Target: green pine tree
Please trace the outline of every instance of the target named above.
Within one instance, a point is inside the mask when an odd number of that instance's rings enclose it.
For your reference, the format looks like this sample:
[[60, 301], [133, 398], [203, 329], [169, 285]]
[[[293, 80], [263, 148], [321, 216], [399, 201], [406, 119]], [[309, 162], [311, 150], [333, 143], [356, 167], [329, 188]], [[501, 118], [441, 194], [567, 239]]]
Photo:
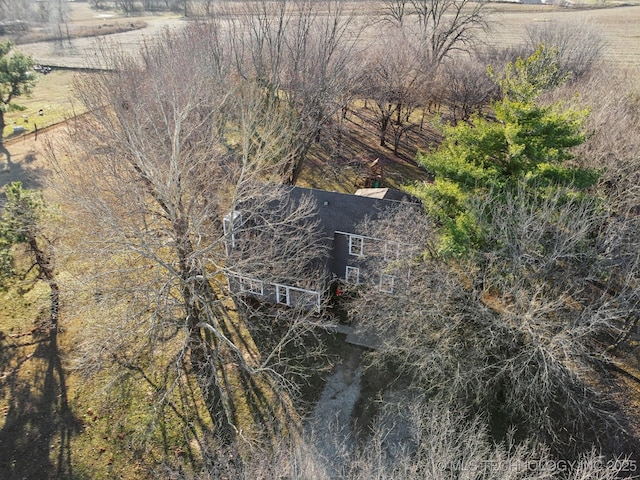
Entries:
[[36, 79], [33, 70], [34, 63], [31, 57], [20, 52], [16, 52], [9, 56], [9, 52], [13, 49], [14, 45], [11, 41], [0, 42], [0, 152], [7, 156], [7, 169], [11, 166], [10, 154], [4, 145], [3, 138], [3, 134], [5, 126], [5, 113], [12, 111], [23, 111], [25, 107], [14, 102], [16, 98], [30, 93], [35, 85]]
[[538, 102], [539, 95], [567, 80], [557, 75], [557, 51], [541, 45], [533, 55], [510, 64], [500, 76], [490, 71], [502, 91], [502, 98], [493, 105], [494, 118], [487, 118], [476, 114], [469, 122], [443, 126], [444, 141], [434, 152], [419, 154], [418, 160], [435, 178], [434, 183], [415, 185], [408, 189], [423, 200], [429, 213], [440, 222], [443, 228], [441, 251], [447, 255], [462, 255], [482, 245], [482, 227], [472, 213], [471, 203], [486, 199], [488, 195], [499, 198], [524, 183], [528, 189], [537, 193], [559, 186], [578, 192], [594, 184], [599, 176], [597, 172], [582, 168], [575, 164], [571, 149], [585, 141], [584, 123], [590, 111], [573, 103], [557, 102], [547, 105]]

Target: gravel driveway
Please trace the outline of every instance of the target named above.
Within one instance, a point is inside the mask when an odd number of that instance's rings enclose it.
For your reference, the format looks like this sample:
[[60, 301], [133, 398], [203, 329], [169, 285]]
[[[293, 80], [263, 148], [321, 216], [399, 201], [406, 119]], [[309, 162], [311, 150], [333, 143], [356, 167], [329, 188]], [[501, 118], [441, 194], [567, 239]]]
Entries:
[[307, 441], [324, 461], [320, 462], [330, 471], [323, 472], [327, 478], [341, 478], [344, 466], [355, 445], [352, 426], [352, 415], [354, 407], [360, 396], [360, 383], [362, 372], [360, 354], [348, 356], [342, 364], [336, 366], [327, 379], [327, 382], [319, 400], [306, 422], [306, 429]]

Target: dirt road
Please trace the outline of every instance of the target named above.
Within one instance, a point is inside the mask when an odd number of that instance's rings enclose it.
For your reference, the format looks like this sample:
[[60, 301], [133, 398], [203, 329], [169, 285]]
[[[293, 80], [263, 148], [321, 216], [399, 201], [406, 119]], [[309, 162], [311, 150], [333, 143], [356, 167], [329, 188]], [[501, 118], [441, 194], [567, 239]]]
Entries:
[[88, 4], [74, 3], [71, 11], [70, 28], [92, 26], [96, 27], [112, 22], [137, 22], [142, 21], [146, 23], [146, 28], [98, 37], [73, 38], [70, 43], [61, 46], [53, 42], [39, 42], [19, 45], [17, 49], [31, 56], [37, 64], [78, 68], [96, 67], [95, 63], [100, 58], [96, 53], [99, 42], [103, 42], [110, 47], [117, 45], [126, 50], [138, 48], [144, 41], [157, 37], [163, 30], [179, 27], [185, 24], [185, 20], [177, 14], [165, 15], [150, 15], [130, 17], [125, 17], [115, 12], [107, 11], [97, 11], [90, 8]]

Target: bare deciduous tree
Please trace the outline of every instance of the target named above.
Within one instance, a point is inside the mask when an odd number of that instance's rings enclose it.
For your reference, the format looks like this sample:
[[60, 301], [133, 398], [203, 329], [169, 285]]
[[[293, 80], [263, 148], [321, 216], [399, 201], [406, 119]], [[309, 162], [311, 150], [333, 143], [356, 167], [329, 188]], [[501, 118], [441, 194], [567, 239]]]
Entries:
[[[383, 365], [394, 365], [420, 387], [428, 399], [439, 398], [453, 408], [471, 408], [488, 416], [493, 437], [500, 440], [513, 425], [519, 434], [547, 444], [554, 454], [574, 458], [595, 446], [611, 455], [634, 450], [620, 423], [621, 416], [584, 376], [591, 362], [606, 350], [596, 341], [604, 336], [614, 337], [629, 316], [636, 316], [638, 259], [626, 243], [616, 241], [620, 232], [600, 228], [605, 223], [592, 204], [568, 200], [559, 192], [543, 200], [532, 200], [523, 190], [504, 203], [487, 201], [474, 211], [475, 218], [483, 219], [489, 248], [472, 263], [446, 263], [431, 254], [414, 255], [406, 245], [422, 245], [424, 251], [431, 252], [429, 236], [434, 227], [419, 216], [408, 222], [405, 214], [396, 214], [402, 220], [374, 225], [370, 236], [394, 239], [407, 254], [392, 263], [380, 256], [378, 270], [397, 279], [408, 279], [391, 295], [383, 295], [374, 288], [362, 288], [352, 308], [362, 330], [373, 329], [382, 343], [376, 356]], [[616, 267], [622, 261], [626, 266], [622, 271]], [[376, 264], [376, 256], [364, 260]]]
[[50, 1], [49, 12], [49, 18], [48, 20], [55, 37], [56, 41], [59, 45], [63, 45], [65, 41], [70, 42], [70, 37], [68, 25], [67, 23], [69, 14], [69, 9], [68, 2], [61, 0], [57, 0], [53, 1]]
[[475, 33], [488, 27], [483, 3], [464, 0], [413, 0], [409, 2], [387, 2], [384, 14], [393, 23], [369, 62], [367, 83], [371, 86], [368, 98], [373, 98], [377, 107], [377, 121], [380, 132], [380, 145], [385, 146], [387, 129], [392, 128], [394, 140], [394, 150], [397, 154], [401, 137], [415, 125], [410, 119], [412, 113], [420, 107], [427, 108], [434, 98], [441, 98], [436, 90], [442, 87], [437, 81], [438, 72], [445, 59], [462, 53], [469, 54], [475, 47]]
[[640, 146], [640, 101], [640, 93], [633, 81], [633, 73], [629, 71], [614, 71], [609, 67], [600, 69], [555, 93], [559, 97], [569, 93], [573, 95], [577, 91], [584, 102], [590, 106], [591, 112], [586, 126], [591, 134], [576, 154], [589, 166], [602, 169], [601, 186], [603, 193], [609, 200], [620, 220], [635, 218], [638, 202], [638, 166]]
[[[559, 91], [553, 93], [554, 97], [578, 94], [590, 106], [591, 112], [587, 124], [590, 134], [585, 143], [578, 148], [577, 156], [586, 165], [601, 171], [598, 193], [607, 200], [607, 207], [610, 213], [605, 225], [617, 243], [620, 250], [626, 249], [631, 259], [636, 248], [635, 244], [638, 230], [638, 172], [640, 144], [640, 105], [637, 100], [639, 93], [630, 76], [632, 72], [616, 71], [608, 67], [594, 70]], [[629, 315], [625, 320], [623, 329], [616, 345], [629, 336], [638, 322], [637, 315]], [[623, 275], [633, 262], [618, 260], [617, 270]]]
[[442, 92], [441, 96], [443, 104], [447, 106], [454, 123], [460, 120], [468, 120], [472, 114], [479, 113], [495, 99], [499, 96], [499, 90], [496, 84], [487, 74], [487, 65], [476, 58], [470, 59], [459, 59], [455, 61], [445, 62], [438, 75], [437, 82]]
[[35, 19], [37, 14], [37, 10], [41, 5], [35, 5], [36, 2], [29, 0], [4, 0], [0, 2], [0, 20], [10, 20], [8, 21], [17, 20], [23, 21]]
[[384, 13], [392, 22], [395, 22], [401, 26], [402, 26], [406, 16], [411, 13], [409, 8], [411, 4], [410, 0], [388, 0], [385, 2]]
[[422, 74], [418, 60], [411, 49], [407, 47], [407, 39], [402, 30], [393, 28], [390, 36], [370, 51], [366, 81], [366, 85], [362, 90], [362, 94], [373, 101], [373, 107], [379, 132], [380, 146], [386, 146], [388, 133], [390, 128], [394, 135], [394, 152], [397, 152], [402, 135], [412, 128], [413, 124], [410, 120], [411, 115], [423, 102], [421, 95], [426, 78]]
[[607, 464], [593, 451], [587, 452], [574, 462], [557, 461], [544, 446], [528, 441], [516, 440], [514, 430], [508, 434], [505, 442], [495, 443], [492, 439], [482, 417], [473, 415], [468, 411], [453, 410], [450, 404], [427, 401], [423, 402], [389, 403], [385, 405], [369, 439], [359, 450], [354, 459], [346, 478], [361, 479], [375, 478], [394, 479], [421, 479], [426, 477], [435, 479], [466, 478], [490, 478], [494, 480], [540, 480], [561, 477], [571, 479], [591, 478], [614, 479], [621, 473], [632, 470], [635, 464], [633, 460], [622, 458], [618, 462]]
[[437, 66], [447, 57], [456, 52], [470, 52], [474, 46], [476, 33], [487, 28], [485, 6], [484, 2], [474, 2], [470, 0], [412, 0], [412, 13], [417, 19], [417, 28], [413, 31], [423, 55], [423, 63], [432, 66]]
[[351, 14], [347, 12], [343, 1], [325, 3], [280, 1], [275, 3], [259, 2], [251, 5], [236, 26], [236, 47], [239, 71], [243, 77], [255, 79], [264, 86], [270, 102], [279, 102], [281, 108], [289, 108], [291, 143], [296, 149], [295, 155], [288, 159], [282, 175], [286, 183], [295, 184], [305, 163], [308, 152], [312, 145], [319, 142], [324, 128], [345, 105], [359, 76], [360, 69], [354, 65], [361, 27], [355, 25]]
[[535, 51], [540, 44], [556, 48], [558, 52], [558, 76], [563, 77], [569, 74], [574, 80], [583, 76], [591, 70], [603, 56], [605, 48], [605, 44], [601, 36], [593, 25], [586, 23], [545, 22], [528, 27], [526, 31], [527, 37], [525, 41], [527, 46], [531, 52]]
[[[326, 480], [336, 478], [348, 480], [420, 480], [427, 478], [437, 480], [486, 478], [493, 480], [548, 480], [552, 479], [579, 480], [590, 478], [614, 480], [634, 471], [636, 463], [633, 459], [624, 456], [607, 463], [594, 451], [589, 451], [574, 461], [556, 458], [542, 445], [515, 439], [512, 431], [506, 442], [498, 443], [493, 441], [481, 417], [469, 418], [469, 412], [453, 411], [447, 404], [414, 402], [409, 401], [402, 403], [386, 403], [366, 440], [361, 442], [352, 454], [346, 441], [337, 440], [335, 451], [346, 460], [339, 471], [334, 471], [336, 457], [328, 457], [325, 452], [316, 448], [313, 434], [293, 445], [280, 444], [268, 461], [258, 454], [240, 468], [230, 463], [212, 465], [195, 478], [206, 480], [218, 478], [224, 474], [231, 478], [245, 479], [260, 478], [278, 478]], [[172, 478], [191, 478], [166, 467], [157, 475]], [[340, 431], [333, 431], [334, 438], [340, 439]]]
[[103, 9], [105, 8], [106, 0], [90, 0], [90, 3], [94, 8], [99, 9]]
[[133, 13], [134, 11], [135, 5], [133, 0], [118, 0], [116, 3], [117, 7], [121, 9], [125, 15], [129, 15]]
[[[233, 306], [227, 286], [228, 269], [223, 217], [248, 203], [253, 210], [241, 213], [246, 221], [269, 204], [274, 221], [261, 226], [259, 238], [272, 240], [271, 251], [265, 243], [261, 252], [251, 252], [255, 271], [269, 270], [271, 276], [291, 275], [289, 252], [297, 249], [303, 262], [304, 244], [316, 241], [312, 225], [303, 222], [312, 209], [308, 203], [294, 207], [278, 202], [280, 189], [262, 183], [278, 177], [281, 166], [275, 159], [288, 158], [279, 117], [284, 113], [266, 102], [261, 87], [231, 77], [228, 67], [232, 64], [215, 25], [195, 26], [180, 33], [165, 35], [157, 46], [148, 46], [140, 59], [113, 52], [106, 54], [113, 70], [90, 78], [80, 88], [81, 98], [92, 115], [74, 133], [79, 148], [71, 153], [74, 163], [58, 162], [60, 200], [75, 213], [75, 252], [93, 260], [93, 268], [79, 268], [84, 293], [77, 293], [87, 317], [77, 365], [86, 372], [110, 370], [116, 375], [137, 374], [155, 389], [166, 388], [165, 402], [187, 377], [196, 379], [202, 396], [193, 405], [204, 404], [214, 424], [214, 434], [225, 444], [243, 436], [238, 413], [241, 404], [263, 410], [264, 425], [254, 424], [271, 433], [295, 430], [295, 422], [285, 428], [281, 425], [295, 418], [287, 392], [294, 380], [283, 355], [283, 346], [300, 338], [300, 331], [310, 330], [308, 309], [274, 310], [272, 319], [264, 310], [256, 320]], [[285, 326], [274, 351], [264, 349], [251, 338], [249, 321], [278, 322]], [[276, 232], [297, 226], [299, 234], [290, 240]], [[166, 372], [161, 388], [153, 378], [153, 372]], [[195, 51], [201, 52], [199, 62], [192, 62]], [[266, 257], [272, 252], [281, 252], [280, 257]], [[276, 239], [296, 245], [272, 243]]]

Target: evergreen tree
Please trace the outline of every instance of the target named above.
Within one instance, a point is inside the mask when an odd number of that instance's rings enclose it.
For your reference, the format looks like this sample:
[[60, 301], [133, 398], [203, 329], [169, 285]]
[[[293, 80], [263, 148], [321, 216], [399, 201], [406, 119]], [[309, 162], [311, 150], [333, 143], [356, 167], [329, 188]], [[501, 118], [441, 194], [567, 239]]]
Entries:
[[590, 111], [573, 103], [557, 102], [545, 105], [538, 100], [542, 93], [566, 80], [558, 75], [557, 51], [540, 46], [532, 56], [509, 64], [500, 76], [490, 72], [502, 91], [502, 98], [493, 105], [494, 119], [475, 114], [469, 122], [443, 126], [444, 141], [434, 152], [418, 155], [418, 161], [436, 177], [433, 183], [416, 185], [408, 189], [423, 200], [428, 210], [443, 226], [442, 252], [448, 255], [459, 255], [481, 246], [483, 236], [479, 221], [471, 212], [469, 203], [494, 195], [499, 198], [524, 183], [530, 191], [538, 193], [559, 186], [578, 192], [594, 184], [598, 177], [597, 172], [582, 168], [575, 163], [570, 149], [585, 141], [584, 123]]
[[[22, 188], [21, 182], [13, 182], [5, 187], [7, 202], [0, 218], [0, 285], [14, 277], [24, 276], [30, 271], [35, 270], [38, 279], [45, 281], [50, 289], [51, 311], [50, 324], [52, 331], [57, 328], [59, 304], [59, 288], [56, 278], [51, 243], [44, 235], [42, 229], [42, 218], [46, 211], [45, 203], [40, 193]], [[17, 246], [23, 246], [32, 264], [24, 273], [16, 270], [14, 253]]]
[[5, 154], [7, 158], [7, 168], [11, 165], [9, 152], [4, 145], [3, 140], [3, 135], [5, 124], [5, 113], [11, 111], [18, 111], [23, 110], [26, 108], [15, 103], [15, 98], [30, 93], [35, 85], [35, 77], [33, 73], [33, 68], [34, 62], [30, 57], [18, 52], [8, 56], [14, 45], [11, 41], [0, 42], [0, 152]]

